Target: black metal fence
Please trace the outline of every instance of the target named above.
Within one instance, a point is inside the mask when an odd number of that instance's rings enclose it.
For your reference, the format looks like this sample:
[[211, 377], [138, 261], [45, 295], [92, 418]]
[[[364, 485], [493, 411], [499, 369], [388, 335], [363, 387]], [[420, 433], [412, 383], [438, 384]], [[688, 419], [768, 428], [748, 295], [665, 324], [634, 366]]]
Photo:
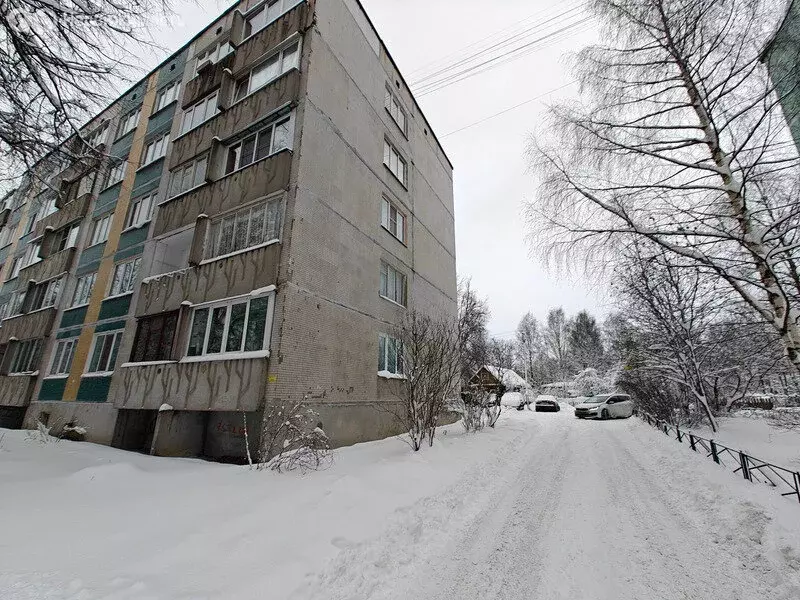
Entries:
[[718, 464], [730, 470], [734, 473], [741, 473], [746, 480], [775, 488], [783, 496], [796, 498], [800, 503], [800, 472], [781, 467], [751, 456], [742, 451], [727, 447], [712, 439], [707, 439], [682, 430], [677, 425], [673, 425], [639, 411], [638, 416], [646, 422], [681, 443], [686, 443], [695, 452], [704, 453]]

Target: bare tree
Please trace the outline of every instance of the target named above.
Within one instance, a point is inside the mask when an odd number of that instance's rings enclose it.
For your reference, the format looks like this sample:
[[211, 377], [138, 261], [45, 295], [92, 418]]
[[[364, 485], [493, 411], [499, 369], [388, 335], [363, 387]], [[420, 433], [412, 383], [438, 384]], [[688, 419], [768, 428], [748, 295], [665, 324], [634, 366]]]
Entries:
[[540, 370], [537, 365], [541, 358], [542, 350], [542, 337], [537, 320], [532, 313], [528, 312], [521, 319], [516, 332], [516, 349], [517, 361], [523, 366], [523, 375], [530, 384], [532, 380], [538, 384], [543, 382], [538, 380], [537, 376]]
[[775, 2], [761, 0], [596, 0], [591, 5], [604, 26], [605, 45], [588, 48], [576, 58], [576, 71], [584, 93], [582, 103], [553, 108], [551, 142], [542, 137], [531, 148], [542, 182], [536, 203], [530, 206], [531, 225], [544, 240], [550, 257], [590, 250], [592, 259], [603, 249], [613, 255], [622, 237], [631, 236], [647, 240], [704, 272], [725, 282], [758, 317], [778, 334], [794, 367], [800, 370], [800, 277], [798, 267], [800, 204], [796, 200], [800, 185], [797, 151], [784, 122], [775, 90], [759, 57], [777, 15]]
[[579, 364], [582, 369], [599, 367], [602, 362], [604, 351], [601, 338], [601, 334], [594, 317], [584, 310], [580, 312], [571, 320], [568, 335], [568, 343], [571, 355]]
[[470, 279], [463, 279], [459, 281], [458, 301], [458, 340], [461, 357], [461, 382], [464, 387], [481, 367], [485, 364], [488, 345], [487, 323], [490, 315], [487, 301], [478, 297], [477, 292], [472, 288]]
[[408, 441], [414, 451], [419, 451], [425, 441], [432, 447], [441, 415], [445, 410], [448, 401], [457, 397], [461, 367], [458, 323], [453, 319], [434, 316], [411, 309], [397, 335], [402, 344], [403, 378], [397, 380], [402, 407], [396, 415], [408, 433]]
[[560, 307], [549, 311], [542, 336], [547, 354], [552, 359], [555, 373], [559, 381], [565, 381], [568, 373], [569, 355], [569, 331], [570, 327], [563, 308]]
[[[168, 0], [123, 0], [112, 2], [87, 2], [76, 0], [53, 2], [46, 0], [0, 0], [0, 35], [2, 47], [0, 54], [0, 149], [5, 177], [14, 176], [30, 168], [46, 156], [57, 161], [59, 154], [70, 161], [93, 155], [95, 150], [82, 139], [79, 131], [84, 122], [98, 110], [129, 75], [138, 71], [137, 57], [144, 48], [152, 45], [145, 26], [153, 20], [162, 20], [169, 13]], [[71, 136], [74, 143], [62, 144]]]
[[496, 379], [498, 383], [490, 388], [484, 388], [484, 412], [488, 427], [494, 428], [502, 413], [502, 399], [507, 389], [507, 375], [513, 370], [515, 355], [514, 343], [510, 340], [492, 339], [489, 344], [488, 353], [488, 368]]
[[[268, 405], [263, 423], [258, 457], [259, 469], [268, 468], [279, 472], [295, 470], [315, 470], [327, 465], [331, 457], [329, 440], [322, 427], [317, 413], [300, 401]], [[245, 442], [249, 445], [249, 436], [245, 435]], [[245, 419], [244, 431], [247, 432], [247, 424]]]

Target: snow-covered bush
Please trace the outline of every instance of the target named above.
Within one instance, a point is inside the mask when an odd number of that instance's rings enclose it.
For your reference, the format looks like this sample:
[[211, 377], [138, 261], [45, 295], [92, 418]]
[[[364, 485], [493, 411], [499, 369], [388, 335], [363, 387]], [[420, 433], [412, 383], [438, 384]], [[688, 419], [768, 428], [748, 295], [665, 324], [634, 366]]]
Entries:
[[300, 402], [268, 406], [262, 429], [261, 446], [258, 455], [259, 469], [268, 468], [275, 471], [314, 470], [327, 466], [331, 460], [329, 440], [322, 427], [317, 413]]

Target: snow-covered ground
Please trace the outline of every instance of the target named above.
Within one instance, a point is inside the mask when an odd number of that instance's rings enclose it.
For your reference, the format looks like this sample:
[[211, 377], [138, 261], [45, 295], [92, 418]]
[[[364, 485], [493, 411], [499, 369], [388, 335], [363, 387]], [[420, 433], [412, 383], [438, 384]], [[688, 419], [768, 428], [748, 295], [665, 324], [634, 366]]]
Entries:
[[708, 427], [693, 428], [692, 430], [705, 437], [712, 438], [731, 448], [744, 451], [750, 455], [792, 470], [800, 470], [800, 412], [794, 414], [792, 421], [799, 423], [795, 429], [786, 426], [787, 419], [780, 416], [787, 411], [778, 411], [777, 415], [772, 411], [746, 410], [729, 417], [718, 418], [719, 431], [714, 435]]
[[394, 439], [338, 450], [332, 468], [320, 473], [280, 475], [188, 460], [154, 459], [93, 445], [65, 442], [43, 445], [26, 440], [25, 432], [0, 432], [0, 597], [4, 599], [137, 599], [402, 600], [415, 597], [430, 599], [599, 600], [787, 600], [800, 598], [800, 505], [734, 476], [635, 419], [603, 422], [577, 421], [568, 409], [556, 414], [508, 410], [495, 429], [468, 436], [452, 425], [433, 447], [414, 455], [403, 442]]

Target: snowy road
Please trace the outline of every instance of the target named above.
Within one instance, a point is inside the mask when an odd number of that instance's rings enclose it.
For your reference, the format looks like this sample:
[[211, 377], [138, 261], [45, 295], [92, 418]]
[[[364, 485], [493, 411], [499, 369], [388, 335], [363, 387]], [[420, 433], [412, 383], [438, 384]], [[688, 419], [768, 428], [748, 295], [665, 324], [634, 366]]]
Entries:
[[40, 443], [23, 432], [0, 430], [0, 600], [14, 600], [520, 600], [798, 600], [800, 596], [800, 506], [770, 490], [744, 481], [635, 419], [607, 422], [578, 421], [567, 407], [559, 414], [508, 411], [495, 429], [466, 435], [458, 424], [441, 430], [435, 446], [414, 454], [401, 440], [391, 439], [337, 450], [332, 468], [317, 473], [283, 475], [191, 460], [152, 458], [85, 443]]
[[[749, 600], [799, 597], [797, 544], [776, 549], [788, 560], [786, 569], [776, 568], [769, 559], [765, 531], [770, 516], [754, 504], [742, 502], [732, 515], [708, 505], [716, 497], [712, 486], [689, 494], [678, 473], [661, 472], [650, 455], [653, 439], [637, 420], [606, 422], [577, 421], [569, 408], [556, 415], [536, 415], [551, 422], [523, 433], [499, 454], [467, 473], [459, 482], [436, 497], [424, 499], [389, 527], [382, 535], [347, 550], [308, 588], [299, 591], [294, 597], [333, 600], [424, 598], [428, 599], [589, 600]], [[733, 528], [725, 519], [732, 516], [736, 520]]]

